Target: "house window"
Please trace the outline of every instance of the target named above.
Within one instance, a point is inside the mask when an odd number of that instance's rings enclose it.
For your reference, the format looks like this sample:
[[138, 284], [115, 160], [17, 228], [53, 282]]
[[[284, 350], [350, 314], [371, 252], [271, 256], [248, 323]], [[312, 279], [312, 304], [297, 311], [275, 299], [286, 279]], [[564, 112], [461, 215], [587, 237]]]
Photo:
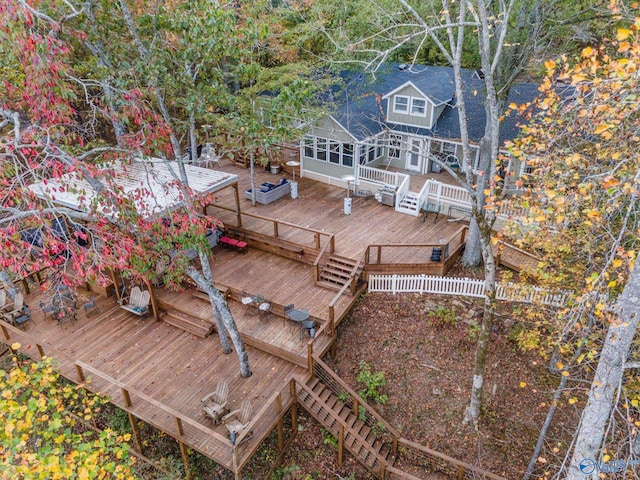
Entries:
[[305, 157], [311, 158], [315, 158], [314, 149], [314, 137], [308, 135], [304, 137], [304, 153]]
[[388, 156], [391, 158], [400, 158], [400, 148], [402, 144], [402, 136], [398, 135], [390, 134], [390, 144]]
[[327, 159], [327, 139], [325, 138], [318, 137], [316, 140], [316, 158], [317, 160], [326, 161]]
[[421, 116], [425, 116], [426, 112], [426, 102], [424, 99], [414, 98], [412, 96], [411, 103], [411, 115]]
[[394, 98], [394, 112], [403, 113], [408, 113], [409, 98], [410, 97], [397, 95]]
[[329, 162], [332, 163], [336, 164], [340, 164], [341, 145], [338, 141], [330, 140], [330, 147]]
[[353, 165], [353, 144], [347, 143], [343, 143], [342, 146], [342, 164], [343, 166], [352, 167]]

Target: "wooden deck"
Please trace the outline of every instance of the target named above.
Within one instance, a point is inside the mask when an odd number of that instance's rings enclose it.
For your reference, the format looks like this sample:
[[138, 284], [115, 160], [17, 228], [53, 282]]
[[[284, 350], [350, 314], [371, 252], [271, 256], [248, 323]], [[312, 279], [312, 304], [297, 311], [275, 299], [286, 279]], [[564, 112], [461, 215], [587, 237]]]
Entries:
[[[290, 259], [252, 247], [245, 253], [215, 247], [210, 258], [215, 281], [228, 287], [230, 308], [247, 347], [253, 375], [246, 379], [240, 378], [236, 355], [223, 355], [216, 334], [203, 339], [148, 317], [142, 318], [122, 310], [112, 297], [99, 299], [101, 313], [88, 316], [80, 310], [77, 322], [59, 325], [52, 319], [44, 319], [36, 307], [42, 294], [38, 291], [27, 296], [26, 303], [32, 307], [35, 319], [22, 331], [1, 322], [4, 343], [21, 342], [23, 351], [37, 359], [43, 354], [54, 357], [62, 373], [77, 383], [91, 377], [89, 388], [110, 395], [115, 404], [235, 472], [247, 462], [268, 433], [274, 429], [293, 401], [290, 391], [291, 379], [303, 384], [310, 374], [308, 361], [311, 353], [323, 354], [335, 339], [335, 332], [329, 328], [332, 315], [336, 325], [346, 315], [358, 297], [315, 286], [313, 258], [292, 254]], [[255, 216], [242, 216], [243, 229], [273, 234], [273, 224], [255, 217], [259, 216], [303, 226], [306, 230], [279, 223], [276, 234], [282, 241], [299, 243], [316, 252], [334, 235], [336, 255], [362, 260], [369, 245], [437, 243], [454, 235], [461, 225], [443, 218], [436, 222], [398, 213], [372, 198], [354, 198], [351, 216], [342, 213], [345, 189], [299, 178], [299, 199], [283, 198], [269, 205], [254, 205], [241, 194], [250, 187], [249, 170], [226, 164], [222, 169], [239, 175], [241, 211]], [[235, 459], [225, 426], [213, 427], [201, 410], [200, 399], [212, 391], [221, 379], [229, 382], [231, 408], [250, 398], [255, 412], [252, 438], [236, 449]], [[187, 290], [179, 293], [159, 290], [155, 294], [161, 306], [169, 305], [196, 317], [213, 321], [210, 306]], [[316, 338], [303, 337], [282, 318], [282, 307], [291, 303], [308, 310], [319, 326]], [[275, 306], [270, 320], [262, 321], [255, 311], [246, 311], [238, 301], [241, 291], [262, 295]], [[237, 224], [234, 190], [228, 188], [220, 192], [215, 206], [208, 211], [232, 226]], [[258, 168], [256, 184], [281, 178]]]

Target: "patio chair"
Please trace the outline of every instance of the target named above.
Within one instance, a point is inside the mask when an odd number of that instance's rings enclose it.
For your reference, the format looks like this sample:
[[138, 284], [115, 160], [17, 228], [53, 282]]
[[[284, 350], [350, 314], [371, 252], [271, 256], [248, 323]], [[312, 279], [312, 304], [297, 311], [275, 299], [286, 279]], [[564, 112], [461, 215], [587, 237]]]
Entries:
[[24, 304], [21, 310], [11, 321], [12, 325], [16, 326], [20, 326], [24, 325], [27, 321], [32, 320], [31, 316], [31, 312], [29, 307]]
[[253, 296], [248, 293], [249, 292], [243, 291], [242, 290], [241, 297], [241, 302], [244, 308], [244, 311], [246, 314], [249, 308], [253, 303]]
[[214, 425], [218, 425], [221, 421], [223, 416], [230, 412], [226, 405], [229, 392], [229, 388], [227, 383], [224, 381], [217, 384], [216, 392], [213, 392], [201, 399], [202, 407], [206, 415], [210, 417], [213, 421]]
[[260, 320], [267, 320], [269, 317], [271, 312], [272, 306], [270, 302], [264, 301], [263, 302], [259, 304], [258, 308], [259, 312], [259, 316]]
[[288, 319], [289, 321], [289, 329], [291, 329], [291, 323], [292, 321], [290, 320], [288, 315], [290, 311], [294, 310], [294, 304], [290, 304], [284, 307], [284, 312], [283, 321], [286, 325], [287, 321]]
[[313, 320], [306, 320], [302, 322], [300, 322], [300, 339], [301, 341], [304, 337], [304, 333], [307, 331], [311, 339], [315, 337], [316, 329], [316, 322]]
[[57, 311], [56, 307], [52, 304], [46, 304], [42, 301], [40, 301], [39, 304], [39, 308], [42, 313], [42, 319], [45, 320], [48, 313], [53, 319], [54, 318], [56, 317]]
[[100, 313], [100, 309], [97, 305], [95, 296], [91, 296], [89, 300], [87, 302], [83, 303], [83, 308], [85, 312], [85, 315], [88, 316], [91, 309], [95, 310], [98, 313]]
[[142, 291], [139, 287], [135, 286], [131, 290], [131, 292], [128, 299], [128, 303], [120, 305], [122, 306], [120, 307], [126, 310], [139, 316], [143, 316], [148, 313], [148, 308], [150, 301], [150, 293], [148, 290]]
[[[242, 434], [247, 427], [251, 419], [253, 413], [251, 404], [249, 400], [244, 400], [241, 405], [240, 409], [234, 411], [222, 417], [222, 421], [229, 431], [231, 443], [235, 446], [238, 435]], [[249, 434], [245, 436], [243, 440], [246, 440], [251, 437], [251, 431]]]
[[13, 323], [15, 318], [16, 318], [22, 314], [24, 305], [24, 297], [22, 292], [16, 292], [14, 299], [13, 304], [8, 306], [13, 310], [8, 310], [3, 313], [5, 318], [9, 323]]

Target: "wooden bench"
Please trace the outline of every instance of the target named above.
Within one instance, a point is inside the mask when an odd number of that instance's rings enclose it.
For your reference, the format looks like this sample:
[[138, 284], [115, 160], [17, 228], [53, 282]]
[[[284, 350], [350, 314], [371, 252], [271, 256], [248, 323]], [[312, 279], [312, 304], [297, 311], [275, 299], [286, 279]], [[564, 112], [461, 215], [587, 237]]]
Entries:
[[143, 291], [138, 287], [136, 286], [132, 288], [127, 304], [122, 304], [121, 308], [126, 310], [139, 316], [145, 316], [148, 312], [148, 308], [150, 301], [150, 292], [147, 290]]

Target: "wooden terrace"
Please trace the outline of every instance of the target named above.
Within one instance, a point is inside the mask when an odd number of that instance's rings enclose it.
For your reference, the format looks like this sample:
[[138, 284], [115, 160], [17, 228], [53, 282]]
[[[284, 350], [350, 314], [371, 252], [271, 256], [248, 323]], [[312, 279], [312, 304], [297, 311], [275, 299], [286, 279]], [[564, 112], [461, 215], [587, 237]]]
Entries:
[[[242, 197], [239, 212], [235, 200], [250, 187], [249, 170], [223, 164], [222, 170], [239, 175], [238, 187], [218, 191], [216, 204], [208, 208], [209, 213], [221, 219], [233, 234], [246, 239], [250, 246], [245, 254], [218, 246], [212, 249], [210, 261], [216, 283], [228, 296], [230, 309], [246, 344], [253, 374], [250, 378], [240, 378], [236, 354], [223, 355], [216, 335], [202, 338], [148, 316], [144, 319], [121, 309], [113, 296], [99, 298], [100, 312], [88, 316], [80, 310], [77, 321], [60, 324], [37, 311], [42, 292], [36, 291], [27, 295], [26, 304], [32, 307], [34, 321], [21, 330], [0, 321], [4, 343], [20, 342], [25, 353], [35, 358], [53, 356], [63, 375], [96, 391], [109, 395], [114, 403], [128, 412], [135, 430], [136, 417], [177, 438], [186, 463], [186, 445], [198, 451], [235, 473], [236, 478], [268, 434], [276, 428], [280, 453], [285, 448], [286, 438], [295, 436], [296, 382], [302, 386], [313, 374], [313, 357], [321, 357], [335, 341], [337, 325], [347, 314], [365, 285], [366, 270], [365, 259], [381, 268], [384, 263], [434, 265], [441, 270], [446, 262], [431, 262], [426, 252], [448, 240], [451, 257], [464, 246], [464, 233], [459, 222], [450, 222], [442, 215], [435, 224], [431, 216], [426, 220], [399, 213], [369, 197], [354, 198], [351, 216], [343, 213], [345, 189], [304, 179], [299, 179], [299, 199], [283, 198], [271, 204], [254, 206]], [[253, 405], [252, 437], [233, 448], [224, 426], [213, 426], [201, 410], [200, 399], [212, 391], [220, 380], [229, 382], [231, 409], [249, 398]], [[179, 293], [155, 289], [154, 304], [164, 311], [172, 309], [213, 324], [211, 307], [190, 289]], [[353, 281], [338, 289], [330, 289], [317, 283], [319, 264], [329, 254], [354, 260]], [[290, 304], [307, 309], [319, 327], [314, 339], [302, 335], [284, 319], [283, 306]], [[253, 308], [247, 310], [238, 302], [242, 291], [263, 295], [273, 306], [271, 317], [264, 321]], [[256, 168], [256, 184], [281, 177]], [[291, 432], [285, 433], [283, 417], [291, 414]]]

